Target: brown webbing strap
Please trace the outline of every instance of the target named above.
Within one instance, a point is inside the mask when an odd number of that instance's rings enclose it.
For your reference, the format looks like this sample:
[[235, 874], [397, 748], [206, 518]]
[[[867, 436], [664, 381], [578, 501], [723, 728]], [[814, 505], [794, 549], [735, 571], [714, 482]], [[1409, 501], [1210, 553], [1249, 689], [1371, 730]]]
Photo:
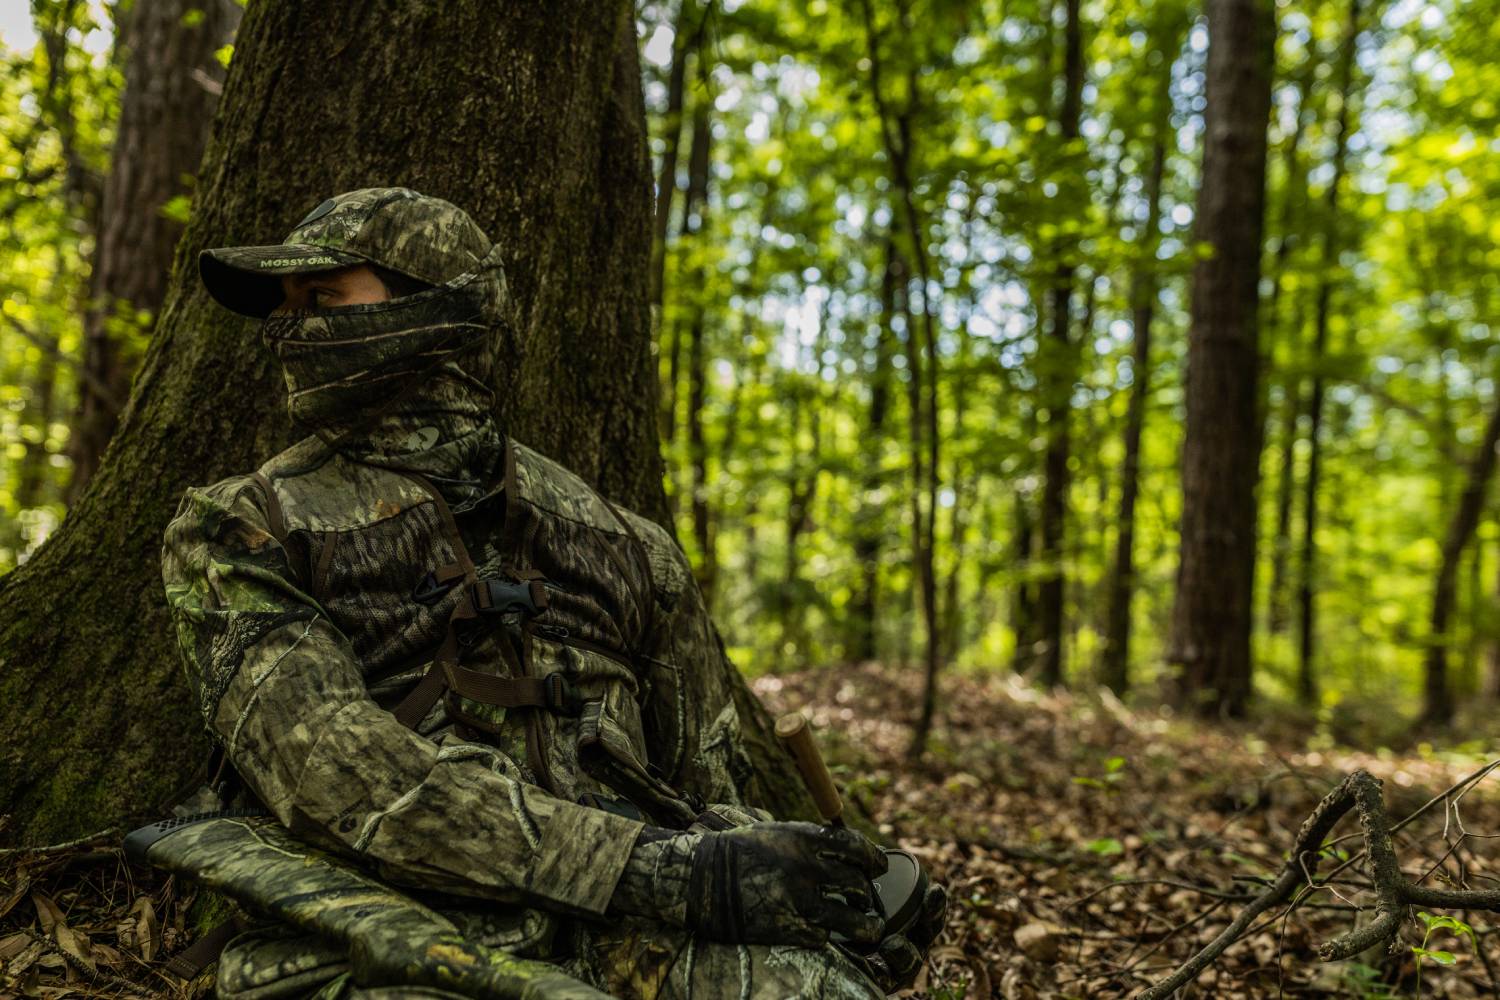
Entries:
[[456, 561], [440, 568], [435, 575], [443, 583], [462, 577], [464, 590], [450, 617], [446, 634], [427, 672], [393, 710], [393, 715], [405, 727], [415, 729], [442, 696], [448, 683], [444, 665], [456, 666], [458, 657], [457, 623], [477, 616], [469, 586], [477, 581], [477, 573], [448, 504], [437, 489], [426, 478], [414, 473], [406, 473], [407, 477], [423, 488], [432, 498], [443, 521]]
[[182, 979], [192, 981], [209, 965], [217, 961], [229, 942], [242, 929], [239, 918], [230, 918], [210, 929], [190, 945], [165, 963], [166, 971]]
[[445, 669], [448, 686], [460, 696], [485, 704], [507, 708], [548, 708], [551, 704], [547, 697], [545, 679], [525, 677], [507, 678], [486, 674], [449, 664]]

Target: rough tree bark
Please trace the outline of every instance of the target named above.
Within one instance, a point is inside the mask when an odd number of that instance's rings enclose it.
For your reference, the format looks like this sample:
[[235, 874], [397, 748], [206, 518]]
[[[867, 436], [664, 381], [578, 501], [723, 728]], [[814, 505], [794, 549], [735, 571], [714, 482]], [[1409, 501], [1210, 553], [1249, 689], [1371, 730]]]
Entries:
[[[68, 499], [75, 503], [94, 473], [119, 419], [119, 401], [127, 397], [137, 359], [127, 355], [118, 325], [135, 326], [137, 313], [155, 314], [163, 302], [182, 226], [162, 210], [173, 197], [186, 194], [201, 160], [223, 74], [214, 52], [229, 40], [240, 17], [240, 7], [231, 0], [160, 0], [134, 5], [127, 18], [120, 41], [129, 53], [110, 173], [105, 181], [91, 266], [89, 306], [84, 319], [83, 368], [94, 377], [81, 382], [78, 409], [71, 426], [68, 451], [73, 463]], [[90, 388], [90, 381], [109, 389], [106, 393]]]
[[1210, 254], [1195, 265], [1192, 284], [1186, 400], [1187, 419], [1182, 461], [1183, 503], [1180, 552], [1170, 658], [1179, 665], [1177, 700], [1205, 714], [1243, 715], [1251, 685], [1250, 641], [1257, 480], [1261, 437], [1258, 409], [1259, 352], [1256, 314], [1263, 228], [1267, 122], [1270, 108], [1275, 25], [1274, 5], [1267, 0], [1207, 0], [1209, 44], [1206, 75], [1205, 149], [1196, 215], [1196, 240], [1209, 244]]
[[[278, 239], [311, 207], [334, 192], [371, 184], [403, 184], [462, 203], [490, 233], [513, 249], [507, 264], [520, 318], [513, 362], [498, 378], [499, 416], [506, 431], [561, 459], [612, 497], [665, 523], [647, 296], [651, 198], [642, 95], [630, 4], [508, 4], [503, 17], [482, 0], [430, 4], [383, 0], [372, 7], [266, 0], [248, 8], [199, 181], [199, 206], [177, 255], [171, 288], [113, 446], [72, 516], [34, 558], [0, 582], [0, 812], [12, 815], [4, 839], [27, 840], [85, 832], [154, 812], [196, 767], [206, 744], [179, 669], [157, 565], [161, 532], [185, 486], [245, 470], [293, 439], [278, 380], [251, 323], [220, 310], [197, 283], [194, 255], [201, 247]], [[776, 749], [766, 714], [736, 677], [742, 717], [762, 771], [761, 801], [785, 814], [812, 812], [788, 757]]]

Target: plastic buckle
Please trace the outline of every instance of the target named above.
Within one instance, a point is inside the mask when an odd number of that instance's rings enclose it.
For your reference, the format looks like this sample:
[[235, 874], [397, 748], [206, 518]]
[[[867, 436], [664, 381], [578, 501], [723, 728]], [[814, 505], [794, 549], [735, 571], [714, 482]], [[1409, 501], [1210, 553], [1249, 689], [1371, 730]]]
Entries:
[[543, 679], [543, 687], [547, 710], [570, 717], [579, 716], [582, 712], [583, 700], [566, 676], [558, 672], [552, 672]]
[[520, 612], [530, 617], [541, 612], [533, 597], [530, 584], [526, 582], [519, 583], [495, 579], [484, 579], [475, 584], [476, 592], [475, 607], [484, 615], [502, 615], [514, 612]]
[[415, 602], [428, 606], [436, 605], [451, 589], [456, 581], [445, 583], [439, 582], [435, 572], [429, 572], [420, 579], [414, 588], [411, 597]]

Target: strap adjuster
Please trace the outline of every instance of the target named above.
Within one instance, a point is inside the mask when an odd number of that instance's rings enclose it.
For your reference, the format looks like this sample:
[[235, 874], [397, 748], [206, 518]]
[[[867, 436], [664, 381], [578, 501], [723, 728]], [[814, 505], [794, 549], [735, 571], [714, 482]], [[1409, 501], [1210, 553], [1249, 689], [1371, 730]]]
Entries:
[[417, 582], [411, 595], [413, 601], [430, 607], [437, 604], [452, 588], [456, 580], [441, 581], [436, 572], [429, 572]]
[[543, 687], [546, 709], [556, 714], [574, 717], [581, 715], [584, 704], [584, 700], [566, 676], [559, 672], [554, 672], [543, 677]]

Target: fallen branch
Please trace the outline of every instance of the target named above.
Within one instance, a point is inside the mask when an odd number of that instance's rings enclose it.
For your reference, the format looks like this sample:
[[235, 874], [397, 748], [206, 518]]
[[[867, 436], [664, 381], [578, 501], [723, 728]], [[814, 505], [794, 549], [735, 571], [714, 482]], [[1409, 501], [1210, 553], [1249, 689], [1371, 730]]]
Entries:
[[[1300, 828], [1290, 856], [1277, 879], [1251, 901], [1228, 927], [1171, 975], [1139, 994], [1136, 1000], [1163, 1000], [1202, 972], [1239, 939], [1261, 914], [1287, 900], [1299, 887], [1320, 888], [1324, 883], [1314, 882], [1318, 860], [1325, 851], [1325, 837], [1350, 809], [1356, 810], [1365, 841], [1364, 854], [1376, 899], [1376, 919], [1322, 944], [1317, 951], [1323, 961], [1345, 960], [1373, 946], [1391, 942], [1396, 937], [1408, 904], [1451, 909], [1500, 911], [1500, 890], [1436, 889], [1414, 884], [1401, 871], [1392, 841], [1393, 828], [1386, 811], [1379, 780], [1361, 769], [1346, 776], [1335, 789], [1325, 796]], [[1431, 801], [1446, 798], [1452, 789]], [[1453, 787], [1462, 787], [1469, 779]]]

